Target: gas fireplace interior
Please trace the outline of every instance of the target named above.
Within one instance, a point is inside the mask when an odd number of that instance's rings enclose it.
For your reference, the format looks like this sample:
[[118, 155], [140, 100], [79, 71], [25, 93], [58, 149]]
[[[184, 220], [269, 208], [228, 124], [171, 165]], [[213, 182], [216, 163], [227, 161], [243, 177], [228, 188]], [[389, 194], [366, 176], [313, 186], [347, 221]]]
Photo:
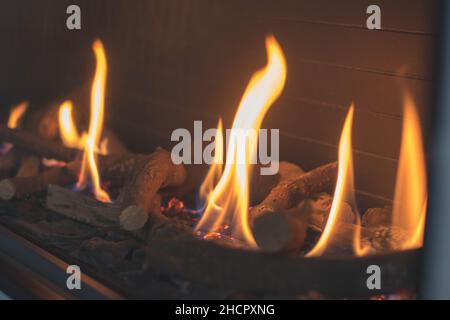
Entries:
[[[428, 162], [437, 92], [439, 49], [442, 42], [438, 0], [379, 0], [376, 4], [381, 11], [381, 30], [367, 28], [372, 1], [292, 0], [183, 0], [9, 1], [2, 3], [0, 30], [2, 40], [0, 86], [0, 292], [15, 298], [271, 299], [322, 299], [335, 298], [378, 299], [418, 299], [429, 203]], [[67, 266], [78, 266], [82, 273], [83, 290], [68, 290]], [[69, 17], [80, 9], [80, 29], [68, 30]]]

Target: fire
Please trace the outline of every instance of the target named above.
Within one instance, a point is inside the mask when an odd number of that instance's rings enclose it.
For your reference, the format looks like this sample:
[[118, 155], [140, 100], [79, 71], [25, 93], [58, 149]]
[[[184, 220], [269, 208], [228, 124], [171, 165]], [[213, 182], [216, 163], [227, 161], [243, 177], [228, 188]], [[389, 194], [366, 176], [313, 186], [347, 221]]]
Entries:
[[233, 123], [227, 148], [226, 163], [223, 173], [216, 185], [209, 195], [204, 214], [195, 230], [216, 231], [225, 221], [232, 223], [234, 236], [243, 240], [251, 247], [257, 247], [255, 240], [249, 226], [248, 219], [249, 195], [249, 179], [250, 171], [249, 160], [255, 156], [257, 149], [257, 139], [248, 138], [245, 134], [257, 132], [260, 127], [266, 113], [282, 92], [286, 80], [287, 68], [283, 52], [274, 36], [267, 36], [266, 41], [266, 47], [268, 58], [268, 62], [265, 68], [255, 73], [251, 79], [243, 96]]
[[61, 139], [64, 145], [71, 148], [83, 149], [85, 141], [80, 138], [78, 131], [75, 125], [72, 117], [72, 113], [73, 105], [71, 101], [66, 101], [60, 106], [59, 113], [59, 123], [60, 133]]
[[8, 122], [8, 127], [12, 129], [18, 128], [20, 121], [28, 108], [29, 103], [25, 101], [13, 107], [10, 113], [10, 114]]
[[[18, 128], [23, 117], [23, 116], [28, 108], [29, 103], [25, 101], [13, 107], [12, 108], [9, 117], [7, 125], [9, 129], [14, 129]], [[13, 147], [13, 145], [9, 143], [2, 143], [0, 146], [0, 155], [4, 155], [10, 152]]]
[[93, 45], [93, 49], [96, 57], [97, 63], [91, 94], [91, 105], [90, 124], [88, 134], [82, 137], [84, 148], [83, 161], [79, 179], [77, 184], [77, 188], [83, 188], [87, 185], [88, 177], [91, 177], [93, 191], [97, 199], [103, 202], [111, 202], [109, 195], [101, 188], [100, 177], [96, 161], [96, 151], [99, 144], [103, 126], [104, 108], [105, 93], [107, 69], [107, 63], [103, 45], [100, 40], [96, 40]]
[[406, 93], [404, 104], [404, 114], [402, 139], [396, 185], [394, 200], [392, 225], [400, 227], [406, 231], [406, 240], [402, 245], [403, 250], [422, 247], [423, 239], [427, 204], [426, 169], [424, 151], [419, 117], [416, 110], [416, 106], [410, 96]]
[[[62, 141], [64, 145], [70, 148], [84, 150], [87, 138], [87, 133], [85, 133], [80, 137], [72, 116], [73, 104], [71, 101], [66, 101], [61, 104], [59, 111], [59, 122], [60, 136]], [[100, 146], [96, 146], [95, 151], [102, 155], [108, 155], [108, 140], [105, 138], [101, 141]]]
[[[326, 252], [328, 246], [333, 240], [333, 235], [342, 220], [341, 216], [344, 209], [343, 204], [347, 201], [354, 205], [354, 175], [352, 149], [352, 128], [354, 113], [354, 106], [352, 105], [349, 111], [344, 125], [339, 144], [338, 161], [339, 161], [337, 182], [333, 199], [327, 222], [323, 232], [319, 240], [315, 246], [306, 256], [312, 257], [321, 256]], [[353, 248], [356, 255], [360, 256], [365, 254], [368, 251], [360, 246], [360, 223], [358, 214], [356, 211], [356, 229], [353, 236]]]

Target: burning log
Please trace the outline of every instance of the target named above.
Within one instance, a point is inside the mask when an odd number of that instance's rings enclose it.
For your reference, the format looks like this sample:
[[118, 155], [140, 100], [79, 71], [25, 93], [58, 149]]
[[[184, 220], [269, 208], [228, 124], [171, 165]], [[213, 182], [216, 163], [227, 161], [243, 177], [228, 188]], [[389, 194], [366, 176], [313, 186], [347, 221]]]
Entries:
[[[48, 185], [52, 184], [54, 185], [65, 186], [73, 184], [77, 181], [79, 172], [81, 167], [81, 160], [76, 160], [63, 167], [54, 167], [33, 176], [18, 176], [0, 181], [0, 199], [6, 200], [10, 200], [14, 198], [20, 198], [27, 195], [37, 193], [42, 193], [46, 191]], [[99, 157], [102, 176], [108, 179], [112, 185], [123, 185], [123, 183], [131, 174], [138, 163], [143, 161], [149, 157], [145, 155], [136, 155], [129, 154], [125, 155], [115, 155]]]
[[180, 186], [184, 181], [186, 177], [186, 171], [184, 166], [173, 164], [170, 153], [160, 148], [158, 148], [155, 152], [146, 159], [137, 164], [131, 177], [122, 192], [123, 198], [122, 214], [128, 216], [141, 215], [149, 211], [153, 198], [157, 193], [161, 189]]
[[98, 228], [119, 228], [127, 231], [135, 238], [148, 243], [156, 239], [166, 238], [171, 239], [181, 239], [190, 240], [194, 239], [192, 229], [185, 224], [178, 221], [170, 219], [161, 214], [161, 197], [158, 193], [153, 197], [150, 206], [150, 212], [146, 212], [139, 215], [134, 215], [124, 214], [121, 209], [123, 205], [119, 202], [113, 203], [104, 203], [79, 193], [75, 193], [68, 189], [53, 185], [49, 185], [46, 201], [46, 208], [73, 220]]
[[260, 167], [258, 166], [252, 170], [251, 181], [251, 186], [258, 186], [254, 188], [250, 188], [250, 195], [251, 203], [258, 204], [262, 202], [268, 195], [273, 188], [278, 184], [283, 181], [294, 179], [304, 173], [303, 169], [297, 165], [292, 163], [286, 162], [279, 162], [279, 171], [277, 175], [270, 176], [262, 175], [260, 173]]
[[[46, 207], [71, 219], [96, 227], [119, 227], [125, 230], [131, 231], [140, 229], [144, 226], [148, 219], [148, 214], [144, 213], [131, 215], [124, 215], [121, 210], [121, 205], [114, 203], [104, 203], [62, 187], [54, 185], [49, 185], [46, 200]], [[159, 203], [155, 203], [153, 207], [157, 209], [160, 205], [160, 197]], [[158, 199], [154, 196], [153, 200]]]
[[308, 215], [308, 211], [301, 205], [300, 207], [291, 209], [283, 212], [277, 213], [269, 212], [262, 214], [255, 220], [253, 228], [253, 234], [256, 242], [261, 250], [268, 253], [289, 252], [294, 252], [299, 250], [303, 245], [305, 241], [309, 218]]
[[0, 141], [8, 142], [36, 156], [47, 158], [51, 158], [62, 161], [69, 162], [75, 159], [79, 151], [75, 149], [67, 148], [60, 144], [48, 140], [42, 139], [28, 132], [17, 129], [10, 129], [6, 127], [0, 126]]
[[[331, 205], [332, 197], [326, 194], [322, 194], [314, 199], [307, 199], [301, 202], [297, 207], [281, 212], [276, 212], [268, 211], [256, 217], [253, 226], [253, 232], [256, 241], [261, 250], [271, 253], [286, 252], [295, 252], [299, 253], [305, 243], [307, 229], [309, 228], [315, 231], [322, 232], [325, 226]], [[356, 230], [356, 225], [353, 224], [355, 220], [353, 211], [349, 205], [345, 204], [344, 208], [343, 220], [341, 221], [342, 229], [337, 228], [336, 235], [333, 236], [333, 243], [337, 249], [336, 251], [344, 251], [352, 246], [353, 235]], [[367, 229], [365, 233], [370, 234], [371, 229]], [[330, 197], [331, 201], [328, 201]]]
[[[266, 212], [260, 215], [255, 219], [253, 227], [254, 237], [261, 250], [271, 253], [286, 252], [299, 252], [305, 246], [305, 235], [308, 228], [317, 232], [322, 232], [325, 226], [331, 206], [332, 198], [329, 194], [321, 194], [311, 199], [306, 199], [298, 207], [282, 212]], [[352, 254], [354, 235], [359, 231], [361, 240], [363, 246], [368, 246], [372, 254], [399, 250], [406, 239], [406, 232], [400, 228], [391, 226], [389, 220], [391, 212], [387, 209], [376, 208], [367, 210], [361, 228], [355, 224], [355, 214], [350, 206], [345, 202], [340, 213], [341, 219], [335, 228], [327, 249], [326, 255], [338, 255], [348, 253]]]
[[37, 193], [45, 192], [49, 184], [68, 185], [73, 184], [77, 179], [78, 173], [81, 165], [79, 161], [73, 162], [62, 168], [53, 168], [33, 176], [19, 176], [0, 181], [0, 199], [8, 201], [14, 198], [20, 198], [27, 195]]
[[262, 203], [252, 208], [249, 213], [250, 222], [252, 222], [260, 215], [267, 212], [281, 212], [295, 207], [303, 200], [321, 192], [329, 188], [335, 183], [337, 174], [337, 163], [332, 163], [323, 166], [301, 175], [296, 178], [280, 182], [270, 193]]

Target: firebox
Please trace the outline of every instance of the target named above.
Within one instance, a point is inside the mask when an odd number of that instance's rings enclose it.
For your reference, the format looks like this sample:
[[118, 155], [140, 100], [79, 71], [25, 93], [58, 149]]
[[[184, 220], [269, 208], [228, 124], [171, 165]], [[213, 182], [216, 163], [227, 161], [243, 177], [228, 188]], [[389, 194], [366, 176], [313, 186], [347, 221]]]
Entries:
[[332, 299], [336, 298], [383, 299], [449, 298], [450, 282], [444, 271], [448, 260], [448, 202], [445, 193], [450, 183], [446, 168], [447, 116], [447, 40], [446, 20], [447, 4], [428, 0], [367, 1], [297, 0], [182, 0], [11, 1], [2, 4], [0, 32], [5, 45], [1, 52], [0, 200], [0, 291], [11, 298], [156, 299]]

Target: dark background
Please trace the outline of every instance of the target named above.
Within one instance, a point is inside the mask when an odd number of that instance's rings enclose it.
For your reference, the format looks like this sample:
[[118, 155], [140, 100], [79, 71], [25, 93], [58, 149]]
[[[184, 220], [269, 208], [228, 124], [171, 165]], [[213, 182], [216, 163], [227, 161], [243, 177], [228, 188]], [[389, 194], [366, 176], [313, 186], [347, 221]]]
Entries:
[[[71, 0], [2, 0], [0, 13], [0, 34], [2, 46], [0, 53], [0, 102], [2, 119], [6, 118], [11, 104], [28, 99], [38, 106], [67, 97], [84, 85], [90, 86], [95, 60], [90, 46], [94, 38], [98, 37], [104, 41], [109, 64], [108, 85], [107, 124], [115, 129], [133, 150], [148, 151], [159, 145], [170, 147], [170, 133], [177, 128], [193, 129], [193, 120], [203, 120], [206, 126], [215, 127], [219, 115], [224, 118], [226, 128], [230, 126], [240, 98], [252, 73], [265, 64], [264, 37], [272, 32], [279, 41], [286, 55], [288, 67], [288, 79], [283, 95], [268, 113], [263, 127], [281, 129], [281, 159], [300, 163], [306, 170], [337, 158], [337, 144], [348, 107], [353, 100], [357, 107], [353, 138], [355, 151], [356, 185], [361, 207], [389, 202], [393, 196], [401, 133], [403, 88], [410, 90], [422, 117], [425, 133], [429, 127], [430, 99], [435, 37], [435, 0], [376, 0], [382, 10], [382, 31], [366, 30], [366, 7], [376, 2], [361, 0], [151, 0]], [[80, 4], [82, 12], [82, 31], [66, 30], [66, 7], [71, 4]]]

